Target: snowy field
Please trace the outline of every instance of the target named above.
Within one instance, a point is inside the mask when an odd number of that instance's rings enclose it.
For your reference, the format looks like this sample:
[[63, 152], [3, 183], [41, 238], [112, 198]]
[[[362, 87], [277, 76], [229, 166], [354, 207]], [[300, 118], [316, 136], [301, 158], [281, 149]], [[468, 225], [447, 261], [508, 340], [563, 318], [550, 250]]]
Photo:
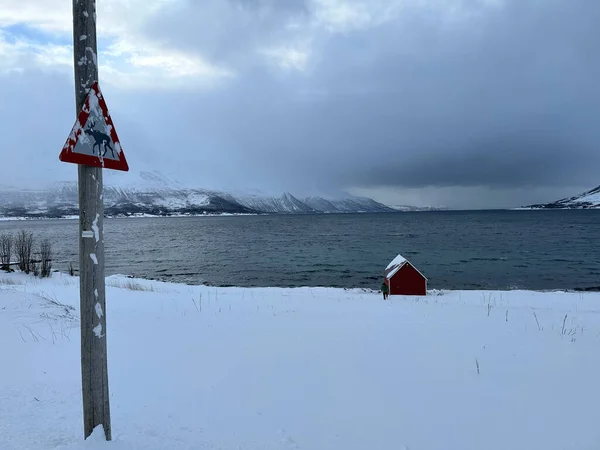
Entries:
[[107, 278], [108, 349], [113, 441], [107, 444], [97, 432], [84, 443], [82, 426], [77, 278], [56, 274], [47, 281], [21, 275], [0, 273], [0, 338], [2, 358], [0, 369], [0, 450], [142, 449], [147, 450], [211, 449], [244, 450], [296, 449], [317, 450], [449, 450], [588, 450], [600, 448], [600, 294], [512, 292], [434, 292], [423, 298], [392, 297], [385, 303], [377, 293], [322, 288], [278, 289], [219, 288], [178, 285], [116, 277]]

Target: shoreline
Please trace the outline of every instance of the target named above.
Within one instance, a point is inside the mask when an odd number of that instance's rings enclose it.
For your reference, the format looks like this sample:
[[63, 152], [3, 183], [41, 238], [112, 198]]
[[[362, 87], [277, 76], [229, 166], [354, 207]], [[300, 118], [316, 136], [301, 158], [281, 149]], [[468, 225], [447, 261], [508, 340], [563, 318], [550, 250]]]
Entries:
[[[161, 215], [153, 215], [142, 213], [144, 214], [139, 214], [108, 216], [103, 217], [106, 219], [128, 219], [157, 218], [180, 218], [203, 217], [217, 217], [252, 216], [267, 215], [267, 213], [262, 214], [254, 213], [219, 213], [197, 214], [183, 214]], [[71, 216], [53, 217], [0, 217], [0, 222], [25, 221], [56, 220], [79, 220], [79, 215], [69, 215]]]
[[[285, 286], [253, 286], [231, 285], [223, 285], [211, 284], [207, 282], [194, 284], [181, 281], [171, 281], [153, 278], [148, 278], [137, 275], [129, 275], [120, 273], [108, 275], [104, 278], [115, 277], [126, 278], [132, 280], [142, 280], [146, 282], [150, 282], [163, 283], [169, 285], [178, 285], [190, 287], [196, 287], [201, 286], [209, 288], [230, 289], [333, 289], [343, 291], [361, 291], [371, 293], [380, 293], [379, 289], [373, 288], [356, 286], [352, 287], [317, 285]], [[534, 289], [517, 287], [509, 288], [436, 288], [427, 290], [427, 296], [434, 295], [440, 295], [440, 293], [465, 292], [523, 292], [546, 293], [570, 293], [574, 294], [585, 293], [600, 293], [600, 286], [591, 286], [584, 288], [564, 288]]]
[[[105, 275], [105, 285], [110, 286], [109, 280], [116, 280], [129, 281], [133, 283], [140, 282], [150, 284], [154, 283], [172, 287], [228, 289], [235, 290], [326, 290], [352, 292], [360, 292], [372, 294], [381, 294], [378, 289], [366, 287], [348, 287], [316, 285], [288, 286], [252, 286], [230, 285], [218, 285], [206, 283], [198, 283], [194, 284], [181, 281], [171, 281], [156, 279], [135, 275], [120, 274]], [[512, 288], [500, 289], [486, 288], [472, 289], [464, 288], [456, 289], [440, 288], [428, 289], [426, 297], [436, 296], [462, 292], [467, 293], [508, 293], [527, 292], [541, 294], [554, 294], [558, 293], [573, 294], [600, 294], [600, 285], [587, 288], [565, 288], [543, 289]], [[52, 280], [52, 277], [44, 279], [18, 271], [10, 272], [0, 270], [0, 286], [3, 276], [14, 276], [37, 280]], [[56, 270], [51, 273], [61, 278], [74, 279], [78, 278], [77, 272], [73, 277], [66, 272]], [[423, 296], [399, 296], [393, 297], [411, 297], [415, 298]]]
[[[370, 212], [366, 211], [350, 212], [304, 212], [300, 213], [288, 212], [271, 212], [237, 213], [173, 213], [156, 215], [145, 213], [138, 213], [114, 215], [104, 215], [105, 219], [123, 219], [162, 218], [183, 218], [206, 217], [226, 217], [249, 216], [295, 216], [318, 215], [356, 215], [379, 214], [435, 213], [466, 213], [489, 212], [520, 212], [543, 211], [600, 211], [600, 207], [554, 208], [544, 208], [514, 207], [516, 208], [494, 209], [452, 210], [412, 210], [408, 211], [400, 210], [388, 212]], [[67, 215], [59, 217], [35, 216], [15, 216], [17, 217], [0, 216], [0, 222], [54, 220], [78, 220], [79, 215]]]

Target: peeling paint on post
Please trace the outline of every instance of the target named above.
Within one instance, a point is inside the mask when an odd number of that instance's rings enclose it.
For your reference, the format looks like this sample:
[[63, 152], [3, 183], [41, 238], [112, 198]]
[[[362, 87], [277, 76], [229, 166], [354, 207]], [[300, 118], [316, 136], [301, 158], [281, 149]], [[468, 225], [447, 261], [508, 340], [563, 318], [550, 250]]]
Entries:
[[[104, 263], [103, 218], [104, 214], [102, 197], [103, 185], [102, 168], [78, 165], [79, 196], [79, 244], [81, 327], [81, 354], [84, 438], [89, 437], [96, 426], [102, 425], [105, 433], [106, 440], [111, 440], [111, 429], [108, 382]], [[76, 118], [84, 105], [86, 96], [94, 83], [98, 80], [95, 0], [73, 0], [73, 30], [76, 106]]]

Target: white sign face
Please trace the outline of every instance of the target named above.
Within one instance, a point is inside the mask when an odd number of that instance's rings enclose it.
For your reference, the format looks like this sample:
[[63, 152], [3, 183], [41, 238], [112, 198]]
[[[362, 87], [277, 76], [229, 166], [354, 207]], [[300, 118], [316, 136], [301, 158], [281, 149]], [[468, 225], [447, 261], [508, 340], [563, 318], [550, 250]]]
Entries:
[[97, 101], [95, 96], [91, 96], [90, 101], [90, 114], [79, 138], [73, 150], [76, 153], [99, 157], [106, 159], [119, 160], [120, 145], [114, 143], [111, 137], [111, 126], [107, 124], [102, 109]]
[[97, 82], [95, 82], [90, 89], [85, 101], [68, 138], [59, 156], [60, 161], [112, 170], [128, 171], [129, 167], [104, 99]]

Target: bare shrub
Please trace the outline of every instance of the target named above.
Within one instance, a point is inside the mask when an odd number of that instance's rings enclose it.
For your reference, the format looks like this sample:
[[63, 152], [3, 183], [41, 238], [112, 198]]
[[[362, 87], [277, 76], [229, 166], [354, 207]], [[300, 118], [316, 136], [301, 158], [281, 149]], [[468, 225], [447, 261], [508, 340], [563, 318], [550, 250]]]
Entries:
[[26, 273], [30, 273], [32, 268], [31, 265], [33, 245], [33, 233], [28, 233], [24, 230], [22, 230], [18, 233], [15, 245], [15, 249], [17, 256], [18, 260], [18, 264], [19, 270]]
[[41, 275], [42, 278], [51, 276], [52, 262], [52, 246], [50, 242], [46, 239], [41, 243], [40, 248]]
[[7, 234], [2, 234], [0, 237], [0, 269], [8, 271], [10, 270], [10, 264], [12, 256], [13, 239], [11, 235]]
[[41, 292], [35, 295], [47, 301], [50, 305], [55, 306], [61, 308], [65, 310], [67, 315], [72, 312], [75, 312], [75, 307], [63, 303], [58, 300], [55, 294], [49, 294], [45, 292]]
[[75, 272], [73, 266], [71, 262], [69, 262], [69, 264], [68, 271], [70, 276], [74, 276]]
[[36, 277], [38, 277], [40, 273], [38, 262], [34, 260], [33, 259], [30, 263], [30, 270], [32, 274]]

